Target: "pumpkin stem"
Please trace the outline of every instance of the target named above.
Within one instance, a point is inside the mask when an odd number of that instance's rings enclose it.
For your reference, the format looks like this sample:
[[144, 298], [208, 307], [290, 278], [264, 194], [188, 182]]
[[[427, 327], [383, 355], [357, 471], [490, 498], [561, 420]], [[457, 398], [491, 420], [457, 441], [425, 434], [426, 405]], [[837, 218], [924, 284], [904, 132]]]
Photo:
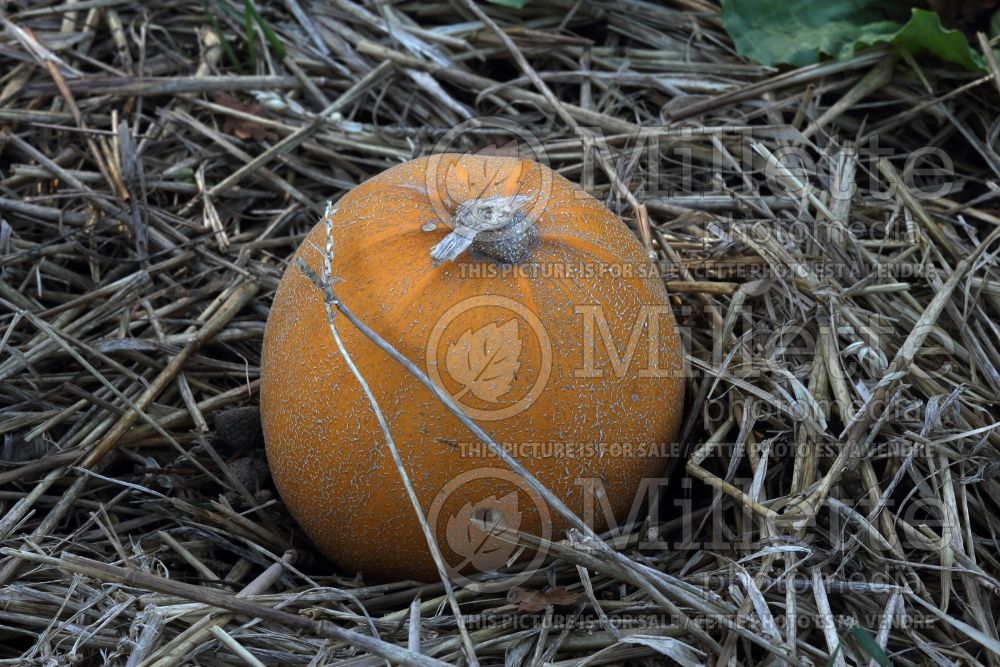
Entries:
[[434, 264], [453, 260], [469, 248], [503, 263], [516, 263], [525, 258], [538, 235], [534, 222], [519, 209], [531, 197], [517, 195], [513, 196], [496, 196], [465, 201], [459, 205], [453, 218], [453, 230], [429, 252]]

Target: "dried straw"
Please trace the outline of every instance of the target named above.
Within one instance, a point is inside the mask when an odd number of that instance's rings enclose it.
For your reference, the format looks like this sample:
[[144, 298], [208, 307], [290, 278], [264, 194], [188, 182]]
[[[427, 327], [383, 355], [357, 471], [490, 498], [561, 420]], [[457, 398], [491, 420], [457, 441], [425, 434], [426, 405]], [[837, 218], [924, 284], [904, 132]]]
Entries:
[[[256, 3], [258, 22], [235, 0], [151, 4], [119, 0], [23, 1], [6, 5], [0, 47], [0, 593], [0, 664], [104, 663], [143, 667], [185, 664], [472, 663], [595, 665], [632, 661], [723, 664], [985, 664], [1000, 667], [1000, 463], [1000, 238], [997, 66], [985, 36], [987, 77], [880, 50], [782, 73], [736, 58], [712, 1], [685, 0], [666, 7], [640, 2], [534, 0], [521, 9], [467, 2], [365, 4], [352, 1]], [[511, 530], [504, 538], [547, 549], [552, 557], [507, 598], [501, 573], [472, 589], [410, 581], [374, 584], [323, 561], [293, 524], [269, 483], [253, 409], [259, 384], [260, 341], [273, 291], [291, 253], [323, 212], [322, 204], [392, 164], [437, 150], [449, 129], [483, 115], [515, 120], [536, 138], [550, 165], [617, 210], [660, 264], [684, 337], [689, 368], [687, 416], [680, 439], [687, 461], [653, 504], [617, 536], [559, 535], [552, 543]], [[450, 148], [471, 151], [504, 139], [481, 119]], [[917, 173], [946, 160], [951, 173]]]

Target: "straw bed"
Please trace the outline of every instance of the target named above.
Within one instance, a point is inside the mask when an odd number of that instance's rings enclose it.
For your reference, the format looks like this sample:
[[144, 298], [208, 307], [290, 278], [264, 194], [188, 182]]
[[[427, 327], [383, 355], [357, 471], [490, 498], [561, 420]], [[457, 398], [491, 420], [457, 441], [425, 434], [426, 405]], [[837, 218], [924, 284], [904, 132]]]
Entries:
[[[713, 1], [686, 0], [669, 3], [531, 1], [522, 9], [464, 2], [135, 2], [10, 2], [0, 38], [0, 575], [0, 664], [273, 665], [469, 663], [523, 665], [680, 664], [1000, 664], [1000, 429], [1000, 235], [997, 70], [978, 74], [881, 50], [783, 73], [736, 57]], [[659, 500], [605, 550], [578, 534], [548, 546], [552, 559], [511, 593], [455, 589], [460, 625], [440, 583], [373, 584], [326, 562], [293, 524], [268, 477], [256, 411], [261, 340], [271, 298], [289, 257], [330, 201], [388, 166], [442, 149], [473, 151], [511, 141], [491, 120], [474, 123], [455, 139], [449, 129], [486, 116], [517, 122], [556, 169], [616, 210], [660, 264], [684, 338], [689, 369], [682, 464]]]

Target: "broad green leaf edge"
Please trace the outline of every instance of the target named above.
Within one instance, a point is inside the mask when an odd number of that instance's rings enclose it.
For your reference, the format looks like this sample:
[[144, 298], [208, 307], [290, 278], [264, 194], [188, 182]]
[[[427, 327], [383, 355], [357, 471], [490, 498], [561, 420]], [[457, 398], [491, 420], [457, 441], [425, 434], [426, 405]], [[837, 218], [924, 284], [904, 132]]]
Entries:
[[[849, 59], [859, 50], [882, 44], [892, 45], [911, 54], [931, 53], [942, 61], [956, 64], [971, 71], [985, 71], [986, 67], [982, 56], [971, 47], [965, 35], [957, 30], [944, 28], [936, 12], [912, 7], [910, 17], [905, 23], [889, 20], [879, 10], [880, 0], [828, 0], [821, 4], [808, 0], [721, 0], [723, 23], [739, 54], [764, 65], [788, 65], [800, 67], [816, 63], [825, 56], [842, 60]], [[1000, 12], [996, 13], [991, 24], [991, 33], [995, 34], [1000, 28]]]

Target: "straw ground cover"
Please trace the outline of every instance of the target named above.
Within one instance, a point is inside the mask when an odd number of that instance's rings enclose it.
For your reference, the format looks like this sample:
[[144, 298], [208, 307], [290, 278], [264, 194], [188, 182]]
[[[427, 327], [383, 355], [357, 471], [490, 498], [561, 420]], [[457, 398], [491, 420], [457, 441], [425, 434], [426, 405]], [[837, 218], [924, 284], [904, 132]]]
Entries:
[[[1000, 664], [997, 517], [1000, 506], [1000, 299], [996, 64], [981, 38], [987, 76], [876, 48], [846, 60], [779, 72], [735, 57], [713, 2], [532, 2], [522, 9], [453, 3], [143, 3], [97, 0], [7, 4], [0, 47], [0, 551], [0, 660], [5, 664], [381, 664], [386, 659], [405, 663], [606, 664]], [[656, 500], [604, 548], [576, 534], [547, 546], [552, 558], [509, 593], [456, 588], [449, 604], [442, 583], [373, 583], [326, 563], [294, 527], [267, 478], [256, 412], [261, 335], [272, 295], [287, 259], [330, 201], [389, 165], [438, 150], [510, 150], [513, 129], [556, 169], [617, 210], [658, 261], [684, 335], [689, 369], [683, 464]]]

